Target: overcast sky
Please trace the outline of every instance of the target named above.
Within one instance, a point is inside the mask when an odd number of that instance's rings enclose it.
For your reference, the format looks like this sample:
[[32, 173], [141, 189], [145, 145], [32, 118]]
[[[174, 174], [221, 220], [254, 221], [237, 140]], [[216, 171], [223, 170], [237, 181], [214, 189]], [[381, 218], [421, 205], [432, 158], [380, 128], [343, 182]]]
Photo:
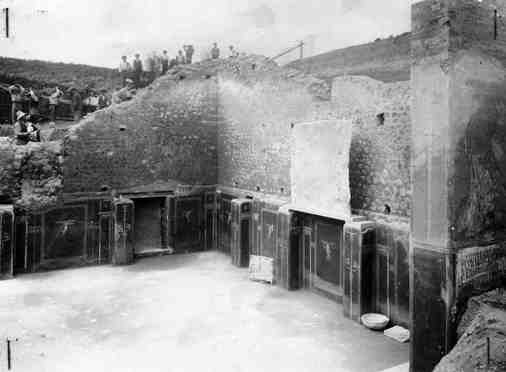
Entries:
[[[236, 45], [240, 51], [257, 53], [271, 56], [295, 44], [300, 39], [309, 41], [309, 52], [317, 53], [374, 40], [378, 37], [386, 37], [408, 31], [410, 27], [410, 0], [194, 0], [144, 0], [140, 1], [126, 0], [0, 0], [5, 1], [16, 1], [32, 11], [47, 10], [46, 18], [51, 23], [50, 28], [57, 27], [51, 33], [43, 50], [35, 50], [25, 42], [23, 50], [12, 51], [19, 57], [33, 58], [38, 56], [44, 59], [109, 66], [116, 66], [120, 54], [132, 55], [136, 50], [145, 53], [154, 49], [159, 50], [165, 47], [173, 55], [183, 43], [193, 43], [197, 48], [197, 58], [207, 49], [212, 41], [217, 41], [223, 49], [230, 44]], [[37, 40], [37, 30], [33, 29], [33, 39]], [[39, 23], [34, 28], [44, 29]], [[21, 27], [19, 20], [16, 28]]]

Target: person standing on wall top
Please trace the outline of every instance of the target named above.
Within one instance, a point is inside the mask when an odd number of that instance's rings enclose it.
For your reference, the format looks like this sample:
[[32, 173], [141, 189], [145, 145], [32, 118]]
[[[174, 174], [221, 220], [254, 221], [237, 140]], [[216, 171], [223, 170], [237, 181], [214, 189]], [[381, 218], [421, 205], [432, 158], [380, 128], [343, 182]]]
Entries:
[[179, 50], [177, 55], [176, 60], [177, 65], [181, 65], [185, 64], [185, 58], [182, 50]]
[[92, 92], [89, 98], [89, 105], [92, 113], [98, 109], [99, 103], [99, 97], [98, 97], [96, 92]]
[[145, 66], [144, 71], [145, 71], [148, 82], [148, 84], [150, 84], [154, 81], [155, 73], [155, 58], [154, 53], [150, 53], [147, 57], [145, 62]]
[[59, 88], [57, 85], [54, 92], [49, 96], [49, 104], [50, 120], [53, 122], [57, 121], [56, 120], [56, 109], [59, 103], [60, 98], [62, 97], [63, 93]]
[[235, 58], [239, 57], [239, 52], [235, 50], [234, 46], [230, 45], [229, 48], [229, 58]]
[[106, 95], [107, 91], [104, 89], [103, 88], [100, 92], [100, 94], [98, 97], [98, 107], [99, 109], [103, 109], [107, 107], [109, 104], [108, 99]]
[[123, 86], [125, 86], [125, 80], [128, 78], [131, 71], [131, 67], [129, 62], [128, 61], [126, 56], [122, 56], [122, 59], [120, 63], [118, 71], [119, 71], [121, 78]]
[[157, 79], [160, 75], [162, 70], [161, 59], [159, 55], [155, 52], [154, 51], [152, 55], [153, 61], [153, 80]]
[[83, 102], [81, 95], [77, 89], [77, 88], [73, 87], [71, 88], [72, 106], [72, 110], [74, 118], [74, 121], [78, 121], [80, 120], [82, 116]]
[[138, 54], [135, 54], [135, 59], [133, 63], [133, 80], [135, 84], [135, 87], [138, 88], [140, 87], [141, 80], [143, 69], [142, 61], [140, 59], [140, 54], [136, 53]]
[[12, 105], [11, 110], [11, 116], [12, 124], [16, 123], [17, 119], [17, 115], [18, 111], [21, 111], [23, 107], [23, 97], [25, 93], [25, 89], [19, 84], [15, 84], [11, 86], [8, 89], [11, 96]]
[[161, 58], [162, 68], [162, 75], [165, 75], [169, 69], [169, 59], [167, 50], [164, 50]]
[[218, 46], [216, 42], [213, 44], [213, 48], [211, 50], [211, 58], [214, 59], [219, 59], [220, 57], [220, 48], [219, 50]]
[[27, 114], [21, 111], [16, 111], [16, 120], [14, 125], [14, 129], [16, 141], [16, 145], [25, 145], [29, 142], [30, 138], [30, 134], [28, 131]]
[[29, 106], [29, 111], [30, 115], [38, 115], [39, 113], [39, 98], [31, 87], [28, 92]]
[[185, 52], [186, 58], [186, 64], [192, 64], [192, 60], [194, 52], [194, 48], [193, 45], [184, 45], [183, 48]]

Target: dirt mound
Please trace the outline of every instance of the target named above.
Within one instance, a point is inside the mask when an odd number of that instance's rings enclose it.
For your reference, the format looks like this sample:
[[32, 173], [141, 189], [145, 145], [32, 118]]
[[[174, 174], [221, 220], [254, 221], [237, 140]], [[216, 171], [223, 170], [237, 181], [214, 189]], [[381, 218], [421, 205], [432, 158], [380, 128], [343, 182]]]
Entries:
[[57, 203], [59, 193], [62, 189], [63, 183], [61, 168], [62, 159], [61, 154], [61, 146], [59, 142], [30, 143], [24, 146], [15, 145], [12, 140], [1, 138], [0, 143], [0, 198], [5, 201], [13, 202], [16, 208], [28, 211], [33, 211], [47, 208]]
[[[479, 372], [484, 371], [493, 372], [506, 371], [506, 290], [498, 289], [477, 297], [470, 299], [468, 303], [468, 309], [459, 326], [458, 333], [460, 338], [452, 352], [445, 357], [433, 372]], [[487, 352], [487, 342], [490, 345]]]

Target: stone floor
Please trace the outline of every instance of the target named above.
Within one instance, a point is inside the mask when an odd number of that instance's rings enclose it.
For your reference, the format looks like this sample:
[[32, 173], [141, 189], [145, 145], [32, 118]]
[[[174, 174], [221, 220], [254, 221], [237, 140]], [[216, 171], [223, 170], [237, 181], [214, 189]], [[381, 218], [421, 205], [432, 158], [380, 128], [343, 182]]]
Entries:
[[11, 281], [0, 282], [0, 371], [6, 370], [6, 337], [19, 339], [13, 345], [13, 371], [123, 371], [220, 371], [277, 371], [320, 371], [376, 372], [406, 364], [408, 357], [408, 345], [397, 343], [343, 318], [340, 306], [309, 291], [290, 292], [268, 285], [249, 281], [247, 270], [232, 267], [229, 257], [215, 252], [182, 256], [170, 256], [142, 259], [132, 266], [120, 267], [102, 266], [21, 276]]

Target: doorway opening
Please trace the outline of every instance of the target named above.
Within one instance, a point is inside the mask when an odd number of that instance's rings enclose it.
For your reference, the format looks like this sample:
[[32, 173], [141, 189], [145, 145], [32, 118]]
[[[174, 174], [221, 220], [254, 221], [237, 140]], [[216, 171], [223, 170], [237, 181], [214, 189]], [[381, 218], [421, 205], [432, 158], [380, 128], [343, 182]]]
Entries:
[[135, 247], [135, 254], [146, 254], [164, 250], [163, 237], [163, 219], [166, 214], [165, 211], [165, 198], [141, 198], [137, 199], [133, 199], [134, 203], [135, 216], [134, 223]]

